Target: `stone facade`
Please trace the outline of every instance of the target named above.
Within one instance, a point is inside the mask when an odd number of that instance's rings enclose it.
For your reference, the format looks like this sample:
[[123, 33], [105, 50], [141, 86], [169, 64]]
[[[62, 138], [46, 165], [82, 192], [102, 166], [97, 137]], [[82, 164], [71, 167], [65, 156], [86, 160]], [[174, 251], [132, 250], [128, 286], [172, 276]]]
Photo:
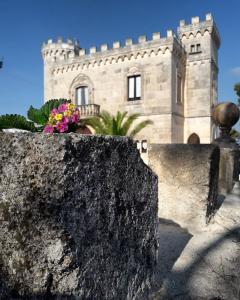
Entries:
[[[64, 41], [60, 38], [54, 43], [52, 39], [43, 44], [42, 51], [44, 63], [44, 95], [45, 101], [55, 98], [67, 98], [75, 102], [77, 98], [77, 90], [82, 87], [88, 87], [88, 106], [85, 111], [97, 111], [99, 104], [101, 110], [107, 110], [112, 113], [119, 111], [137, 112], [141, 114], [140, 120], [151, 119], [155, 124], [148, 127], [138, 135], [136, 139], [147, 140], [151, 143], [186, 143], [191, 134], [196, 133], [200, 138], [200, 143], [210, 143], [214, 137], [215, 128], [211, 119], [211, 109], [217, 100], [218, 54], [220, 39], [216, 26], [211, 14], [207, 14], [205, 21], [200, 21], [198, 17], [193, 17], [190, 25], [181, 20], [176, 36], [172, 30], [167, 31], [166, 37], [161, 37], [159, 33], [154, 33], [150, 41], [144, 36], [139, 37], [138, 43], [133, 43], [132, 39], [128, 39], [122, 47], [119, 42], [114, 42], [111, 50], [107, 44], [102, 45], [99, 51], [94, 46], [88, 51], [81, 48], [78, 42], [70, 40]], [[128, 88], [129, 78], [140, 75], [141, 80], [141, 88], [139, 100], [129, 101], [129, 92]]]

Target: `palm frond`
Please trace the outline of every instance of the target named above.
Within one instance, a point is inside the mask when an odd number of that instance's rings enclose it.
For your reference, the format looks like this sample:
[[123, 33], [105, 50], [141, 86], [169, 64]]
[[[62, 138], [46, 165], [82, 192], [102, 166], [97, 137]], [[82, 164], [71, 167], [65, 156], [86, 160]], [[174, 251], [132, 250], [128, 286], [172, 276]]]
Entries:
[[85, 125], [89, 125], [90, 126], [94, 129], [96, 134], [104, 134], [108, 135], [110, 133], [108, 132], [107, 132], [106, 128], [102, 122], [100, 118], [96, 117], [93, 117], [83, 121]]
[[108, 133], [109, 134], [113, 134], [111, 133], [113, 129], [112, 128], [113, 124], [112, 120], [113, 118], [110, 113], [104, 110], [100, 113], [99, 117], [102, 121], [103, 125], [105, 128], [105, 129]]
[[117, 132], [118, 134], [116, 135], [125, 135], [123, 131], [123, 127], [122, 125], [123, 121], [127, 114], [127, 112], [124, 112], [122, 113], [118, 111], [117, 114], [116, 120], [117, 126]]
[[32, 106], [31, 105], [27, 113], [28, 119], [37, 124], [41, 125], [45, 125], [47, 123], [48, 119], [48, 117], [42, 113], [43, 112], [39, 109], [37, 109]]
[[141, 122], [130, 132], [129, 136], [133, 138], [133, 137], [137, 134], [144, 128], [149, 125], [152, 125], [153, 123], [154, 122], [150, 120], [146, 120]]
[[134, 114], [132, 114], [129, 116], [128, 117], [124, 123], [122, 127], [122, 131], [123, 135], [127, 135], [128, 131], [129, 131], [132, 124], [135, 120], [139, 118], [140, 114], [136, 113]]
[[8, 114], [6, 115], [1, 115], [0, 118], [0, 131], [2, 131], [4, 129], [18, 129], [25, 130], [33, 132], [36, 132], [37, 130], [37, 129], [34, 125], [34, 123], [29, 121], [23, 116], [15, 114]]
[[125, 136], [129, 135], [133, 137], [138, 133], [145, 127], [148, 125], [153, 124], [153, 122], [149, 120], [144, 121], [140, 123], [129, 133], [130, 127], [131, 127], [133, 122], [141, 115], [139, 114], [131, 114], [131, 115], [127, 117], [127, 112], [117, 112], [116, 116], [112, 116], [111, 114], [106, 111], [103, 111], [100, 115], [99, 117], [94, 117], [83, 120], [83, 124], [91, 126], [94, 130], [95, 130], [96, 134], [110, 135]]

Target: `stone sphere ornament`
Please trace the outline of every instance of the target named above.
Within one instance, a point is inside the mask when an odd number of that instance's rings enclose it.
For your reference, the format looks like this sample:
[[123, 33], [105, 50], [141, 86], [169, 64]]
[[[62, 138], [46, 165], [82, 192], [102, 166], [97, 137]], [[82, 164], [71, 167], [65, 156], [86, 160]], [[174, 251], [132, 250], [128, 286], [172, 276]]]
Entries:
[[238, 122], [240, 115], [240, 111], [237, 105], [233, 103], [229, 102], [218, 103], [213, 109], [212, 114], [213, 122], [219, 127], [220, 131], [220, 137], [215, 140], [215, 142], [226, 143], [235, 143], [235, 141], [230, 135], [231, 130], [234, 125]]

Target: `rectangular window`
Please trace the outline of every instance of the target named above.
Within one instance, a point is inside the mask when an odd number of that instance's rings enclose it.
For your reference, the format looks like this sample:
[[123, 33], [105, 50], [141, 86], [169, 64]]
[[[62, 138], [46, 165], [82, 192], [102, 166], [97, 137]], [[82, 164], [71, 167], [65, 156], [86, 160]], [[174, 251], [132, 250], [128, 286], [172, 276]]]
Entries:
[[89, 103], [89, 98], [88, 87], [86, 86], [81, 87], [77, 88], [76, 93], [76, 99], [77, 97], [76, 101], [78, 106], [83, 105], [88, 105]]
[[197, 52], [201, 52], [201, 45], [199, 44], [196, 45], [196, 50]]
[[195, 51], [195, 45], [191, 45], [191, 53], [194, 53]]
[[128, 99], [129, 101], [140, 100], [141, 98], [141, 76], [139, 75], [134, 75], [136, 76], [132, 76], [128, 77]]

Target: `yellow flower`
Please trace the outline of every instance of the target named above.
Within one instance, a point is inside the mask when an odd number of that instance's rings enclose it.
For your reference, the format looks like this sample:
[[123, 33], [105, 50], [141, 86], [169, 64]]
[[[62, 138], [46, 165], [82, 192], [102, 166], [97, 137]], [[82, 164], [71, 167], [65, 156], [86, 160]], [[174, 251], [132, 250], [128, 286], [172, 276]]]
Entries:
[[75, 109], [75, 105], [71, 103], [68, 104], [68, 109], [70, 110], [74, 110]]
[[60, 121], [62, 119], [63, 115], [58, 113], [58, 114], [55, 115], [55, 120]]
[[52, 115], [50, 115], [49, 120], [49, 122], [53, 122], [54, 118]]
[[72, 113], [70, 110], [66, 110], [64, 113], [64, 116], [69, 117], [71, 117]]

